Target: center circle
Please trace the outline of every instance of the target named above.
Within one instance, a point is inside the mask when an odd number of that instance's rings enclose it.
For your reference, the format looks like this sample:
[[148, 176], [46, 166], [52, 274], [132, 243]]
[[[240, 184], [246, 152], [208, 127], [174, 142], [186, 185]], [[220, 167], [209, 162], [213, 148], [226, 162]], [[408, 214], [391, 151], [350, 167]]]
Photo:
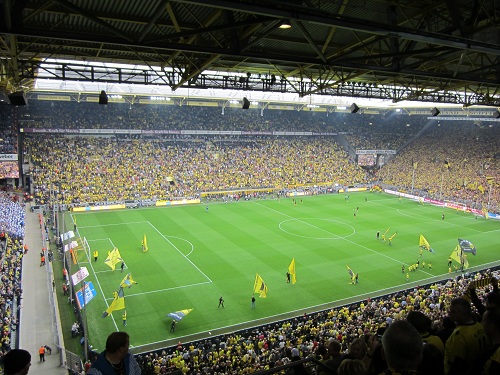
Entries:
[[291, 235], [303, 238], [307, 238], [321, 240], [335, 240], [347, 238], [355, 234], [355, 229], [350, 225], [343, 222], [332, 219], [312, 218], [294, 218], [280, 222], [279, 227], [282, 231]]

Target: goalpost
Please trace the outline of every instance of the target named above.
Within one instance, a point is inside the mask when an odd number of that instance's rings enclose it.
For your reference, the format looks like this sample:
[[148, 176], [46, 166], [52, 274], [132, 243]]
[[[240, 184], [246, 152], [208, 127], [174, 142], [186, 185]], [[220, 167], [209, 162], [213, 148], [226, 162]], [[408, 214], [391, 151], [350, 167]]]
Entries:
[[82, 243], [83, 249], [85, 253], [88, 258], [88, 259], [90, 262], [92, 258], [91, 255], [91, 250], [89, 245], [85, 237], [82, 238]]
[[85, 255], [86, 255], [88, 260], [90, 261], [91, 257], [90, 252], [90, 247], [85, 237], [81, 238], [82, 237], [77, 237], [68, 244], [69, 251], [71, 255], [74, 264], [76, 264], [81, 260], [79, 254], [81, 254], [82, 250]]

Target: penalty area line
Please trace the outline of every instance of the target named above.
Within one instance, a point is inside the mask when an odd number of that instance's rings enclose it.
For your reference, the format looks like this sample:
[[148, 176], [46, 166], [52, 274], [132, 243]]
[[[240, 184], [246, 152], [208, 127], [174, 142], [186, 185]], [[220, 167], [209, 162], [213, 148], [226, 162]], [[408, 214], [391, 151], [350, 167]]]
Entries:
[[[142, 296], [143, 295], [157, 293], [174, 290], [180, 289], [197, 286], [203, 285], [212, 283], [210, 282], [212, 281], [208, 281], [204, 282], [192, 284], [174, 287], [156, 290], [144, 292], [133, 294], [127, 294], [126, 297]], [[106, 298], [109, 300], [113, 300], [113, 298]]]

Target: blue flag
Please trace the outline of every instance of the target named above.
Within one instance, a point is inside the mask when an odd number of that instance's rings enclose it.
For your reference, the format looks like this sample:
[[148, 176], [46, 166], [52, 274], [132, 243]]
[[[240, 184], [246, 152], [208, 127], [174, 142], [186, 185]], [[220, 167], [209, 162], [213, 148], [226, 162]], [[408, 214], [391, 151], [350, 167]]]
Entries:
[[458, 240], [461, 250], [465, 253], [472, 253], [475, 257], [476, 253], [476, 248], [470, 241], [463, 239], [458, 238]]
[[190, 309], [186, 309], [178, 311], [177, 311], [167, 314], [168, 317], [170, 317], [177, 322], [181, 320], [193, 310], [192, 308]]

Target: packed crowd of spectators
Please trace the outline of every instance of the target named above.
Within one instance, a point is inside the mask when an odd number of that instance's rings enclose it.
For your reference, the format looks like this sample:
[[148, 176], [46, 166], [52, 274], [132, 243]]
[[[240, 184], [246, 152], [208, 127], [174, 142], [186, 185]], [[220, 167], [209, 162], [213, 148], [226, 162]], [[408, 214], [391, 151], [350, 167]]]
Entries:
[[477, 209], [481, 209], [490, 203], [488, 210], [495, 212], [499, 212], [500, 192], [500, 152], [498, 148], [500, 141], [500, 127], [496, 126], [492, 127], [480, 128], [471, 122], [465, 123], [457, 123], [450, 121], [444, 121], [440, 124], [434, 124], [431, 129], [422, 135], [379, 171], [378, 176], [384, 183], [404, 188], [409, 191], [413, 188], [425, 191], [428, 196], [439, 199], [445, 199], [466, 204]]
[[[379, 298], [366, 300], [353, 304], [218, 337], [185, 344], [179, 343], [176, 347], [137, 356], [144, 374], [172, 373], [176, 371], [185, 374], [248, 374], [281, 366], [303, 358], [313, 357], [329, 367], [324, 369], [321, 365], [295, 367], [286, 374], [356, 374], [365, 375], [380, 374], [390, 367], [395, 373], [422, 374], [481, 374], [488, 355], [481, 361], [475, 345], [466, 340], [462, 342], [465, 352], [449, 343], [448, 339], [463, 322], [464, 317], [453, 311], [465, 305], [463, 313], [469, 325], [481, 320], [486, 306], [500, 308], [500, 297], [496, 280], [493, 292], [490, 285], [477, 289], [473, 280], [498, 278], [498, 271], [487, 270], [481, 273], [457, 276], [446, 281], [403, 291]], [[406, 320], [413, 326], [417, 336], [413, 343], [406, 342], [407, 348], [417, 348], [414, 354], [402, 349], [400, 355], [413, 356], [415, 364], [405, 357], [405, 366], [416, 366], [412, 368], [395, 367], [388, 357], [388, 348], [384, 346], [385, 357], [382, 353], [381, 336], [395, 321]], [[479, 339], [485, 340], [484, 353], [491, 355], [493, 348], [480, 324], [474, 324]], [[361, 372], [342, 372], [339, 368], [347, 366], [351, 360], [360, 361]], [[496, 311], [494, 331], [500, 332], [500, 316]], [[478, 308], [469, 311], [471, 298]], [[490, 375], [496, 372], [483, 372]]]
[[9, 351], [14, 340], [18, 325], [19, 319], [17, 312], [21, 301], [22, 288], [21, 287], [21, 280], [22, 258], [24, 254], [23, 241], [25, 232], [24, 225], [24, 208], [23, 203], [13, 199], [8, 192], [0, 191], [0, 272], [1, 276], [0, 289], [0, 340], [1, 346], [0, 357]]
[[[197, 197], [201, 192], [232, 189], [270, 187], [281, 189], [289, 186], [333, 182], [341, 184], [364, 183], [366, 176], [362, 169], [348, 160], [346, 154], [332, 138], [259, 138], [227, 142], [211, 141], [195, 142], [139, 141], [121, 142], [108, 138], [72, 138], [41, 136], [27, 139], [26, 144], [31, 151], [31, 159], [34, 165], [32, 172], [32, 184], [37, 201], [47, 201], [52, 191], [56, 191], [58, 201], [67, 205], [106, 201], [117, 201], [145, 199], [172, 199], [178, 197]], [[174, 177], [176, 185], [170, 184], [166, 177]]]
[[[484, 139], [478, 139], [464, 126], [455, 125], [452, 137], [446, 126], [437, 127], [406, 148], [393, 160], [372, 175], [360, 169], [332, 137], [293, 138], [289, 137], [190, 138], [185, 137], [156, 140], [135, 140], [124, 142], [111, 138], [66, 138], [59, 136], [46, 137], [40, 136], [27, 138], [26, 143], [33, 163], [32, 182], [38, 202], [48, 201], [51, 190], [61, 203], [78, 205], [95, 202], [153, 199], [173, 199], [181, 197], [197, 197], [202, 192], [248, 188], [270, 187], [280, 189], [301, 185], [329, 183], [343, 186], [377, 181], [409, 191], [413, 188], [432, 198], [463, 203], [478, 210], [487, 207], [490, 212], [497, 212], [500, 195], [499, 159], [495, 146], [500, 140], [498, 133], [488, 129], [489, 134], [479, 133]], [[454, 147], [457, 143], [467, 145], [466, 149]], [[172, 177], [176, 183], [170, 184], [165, 177]], [[464, 138], [471, 138], [472, 142], [466, 143]]]
[[[339, 133], [341, 136], [303, 137], [240, 136], [176, 135], [117, 135], [115, 139], [132, 143], [70, 138], [55, 138], [39, 143], [38, 138], [27, 137], [26, 153], [30, 152], [35, 163], [34, 185], [42, 200], [47, 198], [51, 184], [57, 187], [60, 200], [72, 205], [98, 201], [153, 198], [170, 199], [177, 197], [194, 196], [205, 191], [244, 188], [272, 187], [277, 189], [303, 184], [328, 183], [351, 184], [375, 181], [409, 191], [413, 189], [435, 199], [456, 201], [479, 209], [486, 208], [497, 213], [500, 195], [497, 145], [500, 138], [498, 127], [484, 127], [470, 121], [441, 121], [422, 131], [428, 123], [427, 117], [392, 113], [374, 115], [287, 110], [244, 110], [240, 108], [198, 107], [161, 104], [156, 105], [113, 103], [107, 106], [97, 106], [92, 103], [32, 101], [29, 107], [17, 109], [20, 127], [72, 129], [197, 130], [233, 130], [265, 132], [274, 131], [306, 131]], [[399, 150], [398, 155], [380, 169], [372, 168], [364, 177], [362, 169], [356, 168], [354, 152], [358, 149]], [[5, 116], [3, 127], [11, 126], [13, 116]], [[174, 177], [176, 186], [166, 183], [164, 176]], [[85, 169], [76, 172], [77, 163], [86, 165]], [[48, 149], [54, 149], [53, 158], [45, 154]], [[137, 170], [139, 164], [143, 170]]]
[[13, 196], [8, 192], [4, 191], [0, 191], [0, 229], [11, 238], [22, 240], [25, 234], [25, 216], [23, 204], [17, 197]]

